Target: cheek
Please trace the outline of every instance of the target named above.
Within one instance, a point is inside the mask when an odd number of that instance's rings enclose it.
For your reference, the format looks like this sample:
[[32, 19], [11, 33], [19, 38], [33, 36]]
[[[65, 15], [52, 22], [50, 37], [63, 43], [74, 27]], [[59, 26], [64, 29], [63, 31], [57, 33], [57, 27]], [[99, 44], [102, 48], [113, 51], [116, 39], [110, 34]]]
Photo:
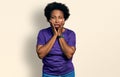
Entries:
[[61, 23], [64, 22], [64, 19], [59, 19], [60, 24]]
[[54, 21], [53, 20], [49, 20], [50, 23], [54, 23]]
[[61, 18], [61, 22], [64, 22], [66, 20], [62, 19]]
[[61, 24], [64, 24], [65, 22], [65, 20], [63, 18], [61, 21]]

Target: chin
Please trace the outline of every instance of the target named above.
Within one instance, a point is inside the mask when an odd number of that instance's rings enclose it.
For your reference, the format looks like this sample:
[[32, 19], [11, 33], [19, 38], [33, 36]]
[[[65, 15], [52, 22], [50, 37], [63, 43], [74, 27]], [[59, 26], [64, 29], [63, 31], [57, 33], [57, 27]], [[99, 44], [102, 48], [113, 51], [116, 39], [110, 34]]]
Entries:
[[59, 27], [54, 27], [57, 29], [59, 29]]

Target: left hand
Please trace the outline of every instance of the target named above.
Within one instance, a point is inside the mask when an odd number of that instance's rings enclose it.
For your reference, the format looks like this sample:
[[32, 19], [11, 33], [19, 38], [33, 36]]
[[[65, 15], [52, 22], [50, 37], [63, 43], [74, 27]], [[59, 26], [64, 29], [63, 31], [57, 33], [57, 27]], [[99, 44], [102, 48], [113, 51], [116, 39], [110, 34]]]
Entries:
[[62, 21], [61, 24], [60, 28], [59, 26], [57, 33], [58, 31], [58, 36], [61, 36], [64, 30], [64, 27], [63, 27], [65, 23]]
[[64, 29], [62, 25], [60, 28], [59, 26], [57, 33], [58, 31], [58, 36], [61, 36], [63, 32], [63, 28]]

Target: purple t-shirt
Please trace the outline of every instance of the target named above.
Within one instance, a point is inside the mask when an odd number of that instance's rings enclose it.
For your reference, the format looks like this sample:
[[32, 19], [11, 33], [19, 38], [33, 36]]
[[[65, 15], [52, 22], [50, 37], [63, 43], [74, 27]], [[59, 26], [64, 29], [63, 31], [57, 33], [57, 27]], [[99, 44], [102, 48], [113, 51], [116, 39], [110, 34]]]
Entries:
[[[57, 38], [52, 48], [48, 54], [42, 59], [43, 65], [43, 73], [49, 74], [52, 75], [62, 75], [70, 72], [74, 70], [74, 65], [73, 67], [72, 59], [68, 59], [64, 54], [60, 46], [58, 38]], [[37, 45], [43, 45], [47, 43], [52, 37], [53, 35], [52, 28], [50, 27], [43, 29], [39, 31], [37, 39]], [[65, 29], [65, 30], [62, 35], [63, 35], [65, 40], [69, 46], [73, 46], [76, 47], [76, 40], [75, 33], [73, 31], [66, 28]]]

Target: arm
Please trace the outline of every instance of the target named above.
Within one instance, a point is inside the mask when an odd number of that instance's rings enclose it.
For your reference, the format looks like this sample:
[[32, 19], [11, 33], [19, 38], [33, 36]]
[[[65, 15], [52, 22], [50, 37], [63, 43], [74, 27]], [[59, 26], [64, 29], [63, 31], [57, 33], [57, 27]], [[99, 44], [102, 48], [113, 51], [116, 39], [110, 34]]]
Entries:
[[[74, 45], [72, 46], [71, 46], [67, 43], [63, 37], [60, 37], [59, 40], [60, 45], [62, 49], [62, 50], [68, 59], [71, 59], [73, 55], [74, 54], [76, 49]], [[61, 26], [58, 30], [58, 36], [61, 36], [63, 32], [65, 29]], [[75, 40], [71, 40], [70, 38], [69, 43], [71, 42], [75, 42]], [[74, 37], [74, 39], [75, 39], [75, 38]]]
[[55, 34], [45, 45], [39, 45], [36, 47], [36, 51], [38, 55], [40, 58], [41, 59], [43, 59], [50, 51], [53, 45], [54, 44], [57, 37]]
[[66, 55], [68, 59], [71, 59], [75, 51], [76, 50], [74, 46], [69, 46], [66, 42], [64, 38], [59, 38], [60, 45], [65, 55]]
[[53, 27], [53, 31], [54, 35], [53, 36], [47, 43], [43, 45], [39, 45], [36, 47], [36, 51], [40, 59], [42, 59], [49, 53], [55, 42], [58, 35], [57, 36], [57, 32], [55, 28], [56, 27]]

